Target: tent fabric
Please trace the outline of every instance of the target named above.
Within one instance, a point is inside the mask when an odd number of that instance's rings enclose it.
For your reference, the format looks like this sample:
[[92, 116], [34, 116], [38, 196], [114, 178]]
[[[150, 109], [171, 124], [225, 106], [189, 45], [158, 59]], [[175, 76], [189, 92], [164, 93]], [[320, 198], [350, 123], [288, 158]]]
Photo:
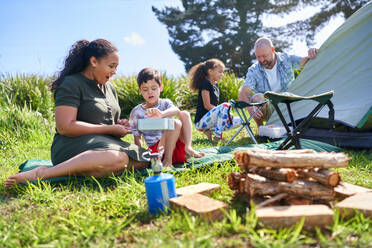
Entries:
[[[294, 82], [289, 86], [288, 91], [294, 94], [304, 96], [316, 95], [330, 91], [335, 91], [331, 100], [334, 105], [335, 115], [335, 121], [339, 121], [353, 128], [372, 131], [372, 98], [371, 94], [372, 86], [372, 0], [357, 11], [344, 22], [324, 43], [320, 48], [316, 58], [309, 61]], [[290, 105], [296, 119], [303, 118], [307, 116], [317, 103], [314, 101], [300, 101]], [[278, 115], [274, 112], [267, 124], [282, 125]], [[317, 117], [328, 118], [328, 111], [324, 107]], [[289, 120], [287, 111], [284, 104], [280, 104], [279, 106], [284, 116]]]
[[[270, 150], [274, 150], [280, 145], [283, 140], [279, 140], [274, 142], [258, 144], [250, 144], [242, 146], [231, 146], [211, 147], [199, 149], [197, 150], [203, 152], [207, 155], [201, 158], [189, 158], [187, 162], [183, 164], [176, 164], [174, 169], [169, 169], [170, 172], [181, 172], [192, 169], [199, 169], [207, 167], [212, 165], [216, 163], [220, 163], [233, 160], [233, 152], [236, 150], [255, 148]], [[318, 152], [342, 152], [342, 149], [325, 143], [303, 139], [300, 140], [300, 141], [304, 149], [311, 149]], [[53, 167], [51, 160], [31, 159], [27, 160], [19, 166], [19, 172], [23, 172], [31, 170], [37, 167], [42, 166]], [[40, 181], [47, 181], [53, 183], [60, 183], [72, 181], [84, 181], [90, 179], [86, 177], [76, 177], [72, 176], [70, 177], [60, 177], [47, 179], [43, 179]], [[136, 171], [134, 172], [143, 175], [149, 175], [152, 169], [145, 169], [147, 170]], [[37, 184], [37, 181], [32, 182]]]

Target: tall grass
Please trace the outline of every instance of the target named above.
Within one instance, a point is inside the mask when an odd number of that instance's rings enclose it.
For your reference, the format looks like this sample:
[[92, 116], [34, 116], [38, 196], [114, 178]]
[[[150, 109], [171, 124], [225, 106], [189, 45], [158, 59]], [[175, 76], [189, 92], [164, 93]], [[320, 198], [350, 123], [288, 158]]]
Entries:
[[27, 107], [33, 110], [37, 111], [42, 114], [43, 117], [50, 120], [53, 115], [53, 108], [54, 104], [52, 98], [51, 92], [49, 91], [48, 86], [52, 78], [48, 78], [35, 75], [27, 75], [17, 74], [14, 76], [8, 75], [4, 75], [0, 76], [0, 102], [5, 105], [11, 105], [13, 104], [22, 107]]

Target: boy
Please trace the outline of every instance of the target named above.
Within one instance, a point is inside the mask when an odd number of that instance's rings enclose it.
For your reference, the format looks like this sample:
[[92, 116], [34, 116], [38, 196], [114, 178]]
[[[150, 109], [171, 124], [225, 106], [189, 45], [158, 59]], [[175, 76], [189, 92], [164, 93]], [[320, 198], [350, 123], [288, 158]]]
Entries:
[[[186, 154], [198, 158], [204, 156], [204, 153], [199, 153], [192, 149], [191, 141], [192, 137], [192, 123], [189, 113], [185, 111], [180, 111], [177, 107], [173, 105], [172, 101], [168, 99], [161, 99], [160, 94], [163, 89], [163, 86], [161, 82], [161, 74], [157, 70], [150, 68], [145, 68], [139, 72], [137, 79], [139, 90], [146, 102], [136, 106], [131, 112], [130, 117], [130, 123], [132, 123], [132, 133], [134, 136], [135, 145], [142, 146], [141, 136], [143, 136], [149, 149], [156, 150], [161, 147], [164, 147], [163, 163], [164, 165], [172, 168], [174, 163], [182, 163], [187, 161]], [[136, 120], [146, 118], [171, 118], [179, 114], [179, 120], [174, 120], [175, 130], [155, 131], [145, 131], [141, 132], [137, 130]]]

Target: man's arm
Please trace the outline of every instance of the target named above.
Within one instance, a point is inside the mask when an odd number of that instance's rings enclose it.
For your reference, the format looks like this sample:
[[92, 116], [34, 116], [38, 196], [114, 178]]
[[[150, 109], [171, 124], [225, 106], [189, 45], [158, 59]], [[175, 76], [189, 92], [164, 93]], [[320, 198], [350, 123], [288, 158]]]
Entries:
[[250, 103], [250, 96], [251, 96], [253, 91], [252, 90], [252, 89], [246, 86], [241, 86], [239, 90], [239, 92], [238, 97], [240, 101], [244, 101], [248, 103]]
[[303, 68], [310, 59], [314, 59], [317, 56], [318, 50], [317, 48], [310, 48], [308, 51], [308, 55], [304, 57], [301, 58], [300, 63], [300, 67]]

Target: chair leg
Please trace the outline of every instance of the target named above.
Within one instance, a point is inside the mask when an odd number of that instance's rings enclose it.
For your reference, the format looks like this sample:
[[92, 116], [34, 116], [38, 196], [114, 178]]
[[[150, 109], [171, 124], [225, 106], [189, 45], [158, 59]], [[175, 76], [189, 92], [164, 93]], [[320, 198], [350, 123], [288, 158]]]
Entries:
[[228, 145], [239, 133], [244, 127], [244, 125], [240, 126], [242, 127], [239, 127], [238, 131], [231, 137], [225, 145]]
[[291, 121], [293, 126], [293, 130], [289, 132], [289, 128], [284, 118], [277, 105], [274, 105], [275, 108], [283, 124], [287, 130], [288, 131], [287, 136], [287, 137], [281, 144], [277, 149], [278, 150], [286, 150], [290, 148], [290, 146], [294, 145], [296, 149], [302, 149], [301, 143], [300, 141], [300, 137], [302, 133], [305, 128], [305, 125], [309, 123], [309, 122], [321, 109], [325, 105], [319, 103], [311, 112], [300, 124], [296, 126], [293, 118], [290, 106], [287, 103], [287, 108], [290, 115]]
[[259, 110], [261, 110], [264, 105], [264, 104], [260, 105], [259, 105], [255, 112], [248, 118], [244, 111], [244, 109], [238, 108], [235, 106], [233, 107], [236, 112], [241, 120], [242, 120], [242, 125], [239, 129], [228, 141], [225, 145], [227, 145], [238, 135], [241, 130], [245, 127], [250, 137], [255, 144], [259, 144], [258, 143], [255, 138], [252, 130], [250, 127], [250, 121]]
[[247, 131], [254, 143], [257, 144], [257, 142], [254, 136], [253, 132], [250, 127], [249, 125], [245, 125]]

